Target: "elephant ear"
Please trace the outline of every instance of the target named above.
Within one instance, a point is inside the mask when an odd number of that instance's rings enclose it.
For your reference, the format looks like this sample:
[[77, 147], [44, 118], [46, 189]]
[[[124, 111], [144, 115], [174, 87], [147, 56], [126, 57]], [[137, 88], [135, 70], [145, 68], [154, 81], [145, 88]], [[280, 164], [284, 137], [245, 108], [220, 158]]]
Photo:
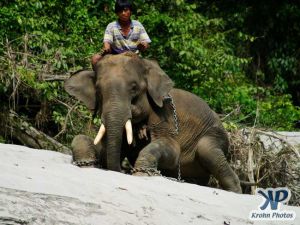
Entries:
[[96, 99], [95, 76], [96, 76], [94, 71], [84, 70], [80, 70], [82, 71], [75, 72], [70, 78], [65, 81], [64, 86], [65, 89], [68, 93], [84, 103], [87, 107], [89, 110], [94, 111], [96, 107]]
[[153, 100], [159, 107], [163, 107], [163, 100], [165, 96], [167, 96], [171, 89], [173, 88], [174, 84], [172, 80], [169, 77], [160, 67], [156, 61], [144, 59], [144, 61], [146, 64], [147, 73], [146, 71], [146, 77], [148, 88], [148, 92], [150, 96], [151, 96]]

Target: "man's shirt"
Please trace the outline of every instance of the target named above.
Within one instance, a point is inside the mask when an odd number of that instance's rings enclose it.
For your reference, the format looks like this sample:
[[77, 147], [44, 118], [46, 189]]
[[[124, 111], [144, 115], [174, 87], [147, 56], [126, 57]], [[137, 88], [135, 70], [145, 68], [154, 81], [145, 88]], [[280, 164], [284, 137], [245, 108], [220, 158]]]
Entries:
[[138, 41], [141, 42], [145, 42], [150, 43], [151, 41], [148, 35], [143, 26], [140, 22], [135, 20], [131, 20], [131, 28], [129, 34], [126, 36], [123, 35], [121, 31], [121, 27], [118, 21], [116, 21], [109, 23], [105, 31], [104, 38], [103, 42], [107, 42], [111, 44], [112, 52], [113, 54], [117, 54], [122, 53], [126, 51], [132, 51], [134, 52], [139, 49], [137, 47]]

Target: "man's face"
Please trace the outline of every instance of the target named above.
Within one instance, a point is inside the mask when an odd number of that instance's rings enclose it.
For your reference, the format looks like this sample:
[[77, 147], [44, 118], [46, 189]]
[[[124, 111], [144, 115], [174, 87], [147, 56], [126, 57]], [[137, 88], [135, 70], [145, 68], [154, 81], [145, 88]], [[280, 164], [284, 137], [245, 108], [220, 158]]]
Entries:
[[118, 12], [117, 11], [117, 15], [120, 21], [125, 22], [129, 21], [131, 16], [131, 10], [128, 8], [124, 8], [124, 9]]

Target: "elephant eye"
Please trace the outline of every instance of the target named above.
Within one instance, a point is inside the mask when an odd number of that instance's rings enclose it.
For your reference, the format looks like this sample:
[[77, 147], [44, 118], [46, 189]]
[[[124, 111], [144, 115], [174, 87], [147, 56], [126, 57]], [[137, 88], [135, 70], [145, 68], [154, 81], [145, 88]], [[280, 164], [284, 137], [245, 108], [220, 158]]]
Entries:
[[130, 92], [131, 92], [132, 95], [136, 95], [137, 91], [138, 91], [138, 87], [136, 83], [132, 83]]
[[131, 101], [131, 104], [135, 105], [138, 99], [138, 96], [134, 96]]

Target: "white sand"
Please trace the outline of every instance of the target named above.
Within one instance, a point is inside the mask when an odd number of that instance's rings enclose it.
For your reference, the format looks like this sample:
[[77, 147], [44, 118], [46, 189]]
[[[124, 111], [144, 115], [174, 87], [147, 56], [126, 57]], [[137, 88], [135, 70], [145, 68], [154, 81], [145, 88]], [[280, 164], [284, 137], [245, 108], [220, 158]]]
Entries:
[[4, 224], [5, 220], [18, 220], [26, 221], [30, 224], [126, 224], [164, 224], [180, 225], [191, 224], [231, 225], [260, 224], [279, 224], [300, 225], [300, 207], [282, 206], [280, 210], [292, 210], [298, 215], [294, 221], [252, 221], [248, 219], [251, 210], [256, 210], [262, 202], [263, 197], [237, 194], [221, 190], [185, 183], [180, 183], [161, 177], [136, 177], [114, 172], [91, 168], [80, 168], [72, 165], [70, 156], [50, 151], [32, 149], [21, 146], [0, 144], [0, 224]]

